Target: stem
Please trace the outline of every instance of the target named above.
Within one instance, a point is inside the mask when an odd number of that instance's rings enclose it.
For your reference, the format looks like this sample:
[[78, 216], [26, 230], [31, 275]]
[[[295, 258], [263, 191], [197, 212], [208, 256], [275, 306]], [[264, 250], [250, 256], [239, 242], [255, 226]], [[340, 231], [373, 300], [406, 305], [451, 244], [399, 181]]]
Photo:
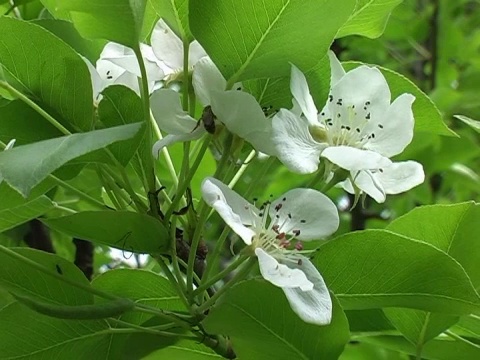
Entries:
[[[258, 179], [262, 179], [268, 172], [274, 163], [275, 163], [276, 159], [275, 157], [270, 157], [266, 162], [266, 163], [262, 168], [256, 175], [257, 180]], [[254, 189], [257, 184], [257, 181], [251, 181], [243, 197], [246, 198], [250, 196]]]
[[236, 269], [244, 263], [246, 259], [246, 256], [240, 256], [239, 258], [234, 261], [223, 270], [215, 275], [211, 278], [210, 279], [206, 278], [204, 282], [194, 291], [194, 295], [206, 290], [210, 287], [216, 283], [221, 280], [230, 273]]
[[187, 309], [191, 306], [187, 299], [180, 284], [181, 279], [176, 279], [168, 267], [165, 263], [161, 258], [156, 258], [157, 262], [160, 266], [172, 285], [176, 286], [177, 293], [183, 302]]
[[178, 206], [189, 184], [200, 164], [211, 140], [211, 136], [207, 135], [200, 150], [198, 155], [195, 160], [192, 166], [179, 186], [175, 197], [172, 201], [172, 203], [168, 209], [165, 215], [165, 221], [168, 222], [173, 213]]
[[236, 283], [241, 280], [247, 276], [251, 269], [256, 263], [256, 257], [250, 257], [244, 265], [232, 279], [223, 286], [209, 299], [197, 308], [197, 312], [200, 314], [204, 312], [217, 301], [220, 296]]
[[425, 337], [429, 322], [431, 313], [427, 313], [426, 316], [424, 323], [420, 332], [418, 342], [416, 348], [416, 360], [421, 360], [422, 358], [422, 354], [423, 346], [425, 342]]
[[220, 180], [222, 179], [221, 177], [224, 170], [224, 168], [227, 163], [230, 156], [230, 151], [232, 147], [233, 135], [229, 132], [226, 138], [225, 137], [223, 153], [220, 160], [217, 168], [214, 175], [212, 176]]
[[187, 273], [186, 272], [187, 280], [187, 292], [188, 294], [192, 293], [193, 287], [193, 276], [194, 268], [198, 246], [200, 242], [202, 231], [209, 214], [209, 208], [205, 204], [203, 200], [201, 200], [200, 209], [200, 213], [199, 218], [194, 234], [191, 244], [188, 260]]
[[[114, 318], [108, 318], [108, 321], [111, 322], [115, 323], [119, 325], [125, 326], [126, 328], [139, 330], [140, 332], [149, 333], [155, 335], [175, 337], [182, 337], [186, 336], [180, 333], [172, 333], [159, 330], [166, 327], [166, 329], [171, 328], [175, 326], [174, 322], [169, 324], [159, 326], [160, 329], [156, 329], [152, 327], [145, 327], [137, 325], [124, 321]], [[192, 336], [188, 336], [186, 337], [193, 338], [193, 334]], [[196, 336], [195, 339], [196, 341]]]
[[244, 161], [240, 168], [235, 175], [228, 185], [228, 187], [232, 189], [233, 188], [244, 173], [248, 167], [250, 163], [254, 157], [256, 153], [257, 152], [253, 149]]
[[62, 187], [73, 193], [83, 200], [87, 202], [104, 210], [106, 208], [105, 204], [85, 193], [81, 191], [69, 184], [53, 175], [49, 175], [49, 178], [54, 181], [57, 185]]
[[[177, 175], [173, 162], [169, 153], [167, 147], [162, 147], [161, 151], [165, 159], [167, 168], [174, 184], [176, 189], [177, 188], [178, 188], [179, 181]], [[151, 121], [153, 129], [158, 139], [163, 139], [163, 135], [158, 127], [158, 125], [155, 121], [151, 115]]]
[[[212, 255], [208, 256], [208, 259], [206, 267], [204, 273], [202, 277], [202, 280], [207, 281], [210, 273], [215, 266], [218, 261], [218, 259], [223, 249], [224, 244], [230, 231], [230, 227], [226, 226], [225, 226], [217, 241], [216, 242]], [[203, 287], [203, 281], [200, 287]]]
[[476, 343], [474, 343], [456, 334], [449, 330], [447, 330], [446, 329], [445, 334], [454, 339], [461, 342], [474, 347], [478, 349], [480, 349], [480, 345]]
[[186, 289], [185, 284], [182, 273], [180, 269], [178, 260], [177, 251], [177, 243], [176, 234], [177, 226], [176, 228], [177, 217], [173, 217], [171, 223], [170, 227], [171, 233], [171, 252], [173, 269], [178, 282], [180, 287], [180, 291], [185, 295]]
[[[140, 67], [142, 88], [141, 95], [143, 102], [144, 118], [146, 126], [145, 146], [146, 150], [144, 159], [148, 190], [149, 193], [156, 193], [156, 181], [154, 164], [152, 154], [152, 135], [153, 131], [150, 116], [150, 103], [148, 86], [148, 82], [145, 65], [143, 59], [139, 46], [138, 45], [133, 49]], [[153, 198], [149, 197], [149, 205], [152, 216], [159, 219], [158, 209], [155, 203], [151, 202]]]
[[55, 119], [34, 102], [22, 93], [20, 92], [5, 81], [0, 81], [0, 87], [5, 89], [10, 92], [21, 100], [33, 109], [43, 117], [51, 124], [61, 132], [65, 135], [71, 135], [71, 132], [62, 125]]

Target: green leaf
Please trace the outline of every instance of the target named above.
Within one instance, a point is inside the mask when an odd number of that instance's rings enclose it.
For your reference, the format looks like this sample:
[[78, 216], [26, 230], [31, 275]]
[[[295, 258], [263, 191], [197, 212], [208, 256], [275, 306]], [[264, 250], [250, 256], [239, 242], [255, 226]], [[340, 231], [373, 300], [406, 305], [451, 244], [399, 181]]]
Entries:
[[54, 208], [52, 201], [46, 196], [41, 196], [30, 201], [26, 201], [23, 204], [5, 209], [0, 210], [0, 232], [2, 232], [15, 227], [28, 221], [36, 218], [44, 214], [48, 211]]
[[100, 149], [115, 142], [130, 139], [138, 132], [142, 124], [131, 124], [112, 128], [99, 130], [52, 139], [14, 148], [0, 153], [0, 175], [14, 188], [19, 191], [22, 195], [27, 196], [33, 187], [39, 183], [51, 173], [69, 161], [87, 153]]
[[43, 103], [49, 108], [54, 110], [52, 114], [62, 116], [56, 119], [69, 129], [88, 130], [92, 128], [93, 120], [93, 100], [91, 79], [86, 64], [74, 50], [54, 35], [38, 25], [3, 16], [0, 20], [0, 33], [15, 35], [2, 37], [0, 41], [0, 61], [6, 72], [14, 78], [20, 91], [32, 96], [34, 100]]
[[15, 100], [0, 108], [0, 141], [7, 143], [11, 139], [16, 139], [15, 146], [27, 144], [56, 137], [62, 136], [61, 132], [48, 122], [34, 110], [23, 102], [19, 100]]
[[59, 19], [70, 21], [71, 21], [70, 13], [66, 10], [61, 7], [61, 4], [65, 2], [65, 0], [40, 0], [41, 2], [44, 6], [54, 18]]
[[[119, 125], [123, 125], [143, 121], [143, 108], [142, 101], [134, 91], [122, 85], [114, 85], [108, 87], [102, 92], [103, 96], [98, 108], [98, 115], [103, 124], [107, 127], [113, 127]], [[135, 153], [145, 135], [145, 131], [139, 131], [133, 139], [117, 144], [108, 147], [114, 155], [123, 165], [127, 164]]]
[[2, 359], [6, 360], [21, 359], [77, 359], [80, 353], [82, 358], [91, 359], [113, 359], [109, 356], [110, 352], [110, 344], [115, 330], [104, 320], [68, 320], [58, 319], [39, 314], [14, 301], [0, 310], [0, 342], [2, 346]]
[[94, 39], [105, 39], [122, 44], [133, 49], [138, 48], [141, 34], [146, 3], [146, 0], [104, 0], [100, 2], [96, 0], [71, 0], [58, 3], [58, 8], [70, 11], [71, 18], [75, 26], [81, 35], [87, 38]]
[[471, 127], [471, 128], [480, 133], [480, 121], [471, 119], [471, 118], [461, 115], [454, 115], [454, 117], [460, 120]]
[[[422, 359], [441, 360], [450, 360], [454, 359], [469, 360], [477, 360], [480, 356], [480, 347], [475, 344], [447, 338], [434, 340], [425, 345], [421, 357]], [[390, 336], [381, 336], [377, 337], [371, 337], [365, 338], [362, 340], [376, 346], [383, 347], [413, 355], [416, 355], [416, 350], [414, 346], [406, 340], [400, 337]]]
[[[284, 76], [290, 73], [290, 61], [304, 70], [312, 68], [326, 53], [338, 30], [348, 18], [354, 9], [355, 0], [344, 0], [340, 7], [337, 0], [307, 0], [303, 1], [283, 0], [249, 0], [245, 1], [227, 0], [190, 0], [189, 8], [190, 28], [193, 34], [206, 50], [216, 64], [231, 86], [237, 81], [258, 78]], [[308, 40], [304, 37], [308, 33]]]
[[239, 283], [230, 289], [219, 301], [209, 313], [203, 324], [208, 332], [225, 334], [230, 337], [235, 351], [239, 358], [250, 359], [265, 359], [265, 354], [269, 354], [268, 358], [275, 359], [337, 359], [349, 339], [348, 322], [340, 306], [333, 295], [333, 316], [331, 324], [326, 326], [318, 326], [306, 323], [302, 320], [292, 311], [282, 290], [263, 280], [254, 279]]
[[87, 211], [58, 218], [48, 219], [41, 219], [46, 225], [58, 231], [63, 232], [68, 235], [97, 243], [106, 245], [130, 252], [156, 254], [163, 253], [168, 249], [169, 243], [169, 235], [168, 231], [162, 223], [150, 216], [126, 211]]
[[[437, 205], [420, 207], [416, 208], [407, 214], [395, 220], [387, 226], [388, 230], [428, 243], [450, 255], [462, 265], [476, 288], [480, 288], [480, 270], [478, 266], [480, 259], [480, 250], [476, 244], [476, 237], [471, 235], [480, 231], [478, 220], [480, 216], [480, 206], [471, 202], [462, 204], [448, 205]], [[458, 317], [435, 314], [429, 314], [425, 312], [401, 309], [392, 309], [384, 311], [390, 320], [414, 345], [419, 346], [432, 339], [458, 321]]]
[[328, 286], [336, 295], [345, 309], [366, 309], [386, 307], [403, 307], [454, 314], [462, 314], [480, 311], [480, 300], [467, 275], [461, 266], [447, 254], [426, 243], [383, 230], [368, 230], [360, 232], [348, 233], [333, 240], [320, 247], [313, 261], [322, 274]]
[[11, 255], [12, 251], [43, 266], [44, 268], [60, 275], [68, 279], [88, 287], [89, 283], [82, 272], [72, 263], [63, 258], [56, 255], [33, 249], [25, 248], [13, 248], [7, 249], [0, 245], [0, 287], [4, 288], [12, 292], [59, 304], [68, 305], [87, 305], [93, 303], [93, 295], [52, 276], [38, 270], [23, 260]]
[[422, 348], [424, 344], [433, 339], [456, 323], [459, 319], [459, 317], [446, 315], [442, 314], [430, 313], [422, 311], [409, 309], [398, 309], [393, 308], [389, 309], [384, 309], [385, 314], [392, 324], [413, 344], [418, 348]]
[[106, 43], [104, 40], [89, 40], [82, 37], [80, 35], [71, 22], [61, 20], [49, 19], [40, 19], [35, 21], [35, 23], [43, 27], [57, 36], [71, 46], [76, 51], [88, 59], [91, 63], [95, 64], [95, 62], [99, 57], [102, 50]]
[[435, 205], [418, 207], [411, 211], [407, 214], [395, 220], [387, 226], [387, 229], [394, 232], [432, 245], [448, 254], [461, 264], [470, 278], [475, 288], [480, 289], [480, 251], [477, 238], [475, 235], [480, 233], [480, 205], [472, 202], [448, 205]]
[[[187, 310], [179, 297], [173, 284], [164, 277], [149, 271], [134, 269], [116, 269], [104, 273], [95, 278], [91, 284], [94, 288], [122, 297], [131, 299], [138, 303], [147, 305], [164, 310], [186, 312]], [[112, 356], [118, 354], [117, 358], [128, 359], [135, 358], [139, 358], [139, 354], [145, 355], [158, 348], [165, 345], [165, 341], [173, 343], [177, 339], [154, 336], [150, 339], [147, 334], [137, 334], [141, 339], [130, 337], [126, 343], [124, 338], [120, 337], [113, 337], [111, 345]], [[146, 326], [154, 325], [145, 322], [158, 319], [154, 315], [142, 312], [129, 312], [122, 315], [120, 319], [129, 323]], [[178, 347], [178, 342], [174, 347]]]
[[359, 35], [371, 38], [376, 38], [382, 35], [384, 31], [391, 13], [394, 8], [404, 1], [402, 0], [363, 0], [357, 1], [357, 5], [354, 13], [346, 23], [342, 27], [339, 31], [336, 37], [339, 38], [351, 35]]
[[[415, 96], [416, 100], [413, 104], [413, 111], [415, 119], [415, 132], [427, 132], [440, 135], [455, 136], [455, 133], [446, 126], [442, 119], [442, 115], [431, 99], [410, 80], [404, 76], [392, 70], [375, 65], [380, 70], [387, 80], [393, 99], [404, 93], [409, 93]], [[344, 62], [342, 64], [346, 71], [350, 70], [364, 64], [357, 62]]]
[[213, 350], [200, 343], [190, 340], [182, 339], [169, 346], [167, 346], [161, 349], [155, 351], [146, 356], [142, 357], [142, 360], [151, 360], [174, 359], [197, 360], [203, 360], [226, 359], [218, 354]]
[[149, 0], [155, 10], [159, 16], [165, 20], [165, 21], [170, 27], [173, 30], [178, 34], [181, 39], [185, 39], [190, 42], [193, 39], [189, 28], [189, 21], [188, 14], [189, 0]]

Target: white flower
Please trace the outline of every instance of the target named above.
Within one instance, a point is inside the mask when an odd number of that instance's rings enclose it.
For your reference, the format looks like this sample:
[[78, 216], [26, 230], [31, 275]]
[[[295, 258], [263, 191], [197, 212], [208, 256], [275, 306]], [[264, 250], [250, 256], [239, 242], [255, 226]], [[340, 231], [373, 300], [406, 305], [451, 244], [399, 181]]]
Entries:
[[321, 325], [330, 323], [332, 312], [332, 302], [327, 288], [321, 275], [307, 257], [303, 256], [301, 241], [305, 241], [323, 238], [333, 233], [338, 228], [339, 220], [337, 209], [330, 199], [318, 191], [311, 189], [294, 189], [287, 192], [278, 199], [258, 209], [224, 184], [213, 178], [206, 178], [201, 185], [203, 197], [207, 204], [214, 208], [228, 225], [253, 249], [258, 259], [261, 274], [267, 280], [283, 290], [293, 310], [306, 322]]
[[[87, 60], [85, 59], [91, 75], [93, 88], [94, 99], [97, 103], [100, 99], [100, 93], [107, 87], [114, 84], [124, 85], [135, 91], [138, 94], [140, 94], [140, 88], [138, 79], [141, 75], [137, 59], [132, 49], [116, 43], [111, 42], [106, 44], [100, 55], [95, 67]], [[145, 44], [140, 44], [141, 51], [143, 56], [147, 74], [149, 90], [150, 94], [152, 92], [156, 81], [160, 80], [165, 76], [161, 68], [161, 64], [155, 56], [151, 47]]]
[[405, 191], [424, 182], [423, 166], [413, 161], [393, 163], [389, 158], [402, 152], [411, 141], [413, 136], [414, 120], [411, 106], [415, 98], [410, 94], [402, 94], [391, 103], [391, 94], [385, 78], [376, 67], [361, 66], [346, 73], [332, 51], [329, 55], [332, 72], [331, 81], [331, 90], [326, 104], [319, 114], [310, 94], [306, 79], [302, 72], [292, 65], [291, 82], [290, 86], [294, 99], [294, 110], [281, 109], [273, 119], [273, 138], [279, 159], [292, 171], [305, 174], [316, 172], [321, 156], [339, 167], [350, 171], [350, 177], [343, 184], [345, 191], [354, 192], [353, 185], [379, 202], [385, 201], [386, 194], [394, 194]]
[[[271, 140], [272, 126], [272, 120], [266, 117], [262, 109], [253, 96], [242, 91], [240, 85], [235, 85], [233, 90], [225, 90], [227, 82], [218, 69], [209, 57], [204, 57], [197, 62], [193, 71], [192, 82], [195, 93], [201, 104], [205, 107], [209, 106], [216, 119], [225, 125], [229, 131], [251, 143], [256, 150], [270, 155], [274, 155], [275, 149]], [[177, 141], [188, 141], [197, 139], [205, 133], [204, 127], [182, 109], [179, 94], [169, 89], [161, 89], [154, 92], [151, 97], [151, 106], [153, 115], [160, 129], [166, 131], [169, 135], [155, 143], [153, 149], [153, 154], [156, 158], [160, 149]]]
[[[173, 75], [183, 73], [183, 62], [184, 56], [183, 51], [183, 42], [171, 29], [162, 18], [156, 24], [153, 30], [151, 38], [151, 43], [153, 51], [156, 57], [161, 62], [161, 67], [167, 80]], [[188, 61], [189, 65], [189, 70], [193, 69], [195, 64], [203, 57], [207, 56], [205, 51], [199, 43], [195, 40], [189, 44], [189, 57]]]

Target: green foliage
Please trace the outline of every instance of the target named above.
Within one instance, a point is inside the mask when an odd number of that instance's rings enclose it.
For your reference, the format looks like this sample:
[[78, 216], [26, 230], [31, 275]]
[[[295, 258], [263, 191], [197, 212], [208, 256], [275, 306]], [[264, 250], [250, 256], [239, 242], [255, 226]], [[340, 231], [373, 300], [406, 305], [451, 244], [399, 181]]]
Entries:
[[4, 17], [0, 19], [0, 33], [16, 35], [2, 38], [0, 45], [0, 62], [8, 75], [12, 76], [14, 82], [20, 91], [40, 102], [55, 111], [52, 115], [59, 114], [61, 118], [56, 119], [69, 129], [80, 129], [84, 131], [92, 128], [93, 123], [92, 88], [86, 64], [75, 51], [51, 33], [38, 25], [15, 19]]
[[[348, 340], [348, 322], [339, 304], [333, 295], [333, 318], [330, 325], [321, 327], [305, 323], [290, 309], [281, 290], [262, 280], [255, 279], [239, 283], [232, 288], [211, 311], [203, 324], [209, 332], [224, 332], [229, 335], [239, 357], [253, 359], [268, 356], [269, 359], [285, 359], [289, 358], [302, 359], [333, 359], [338, 357]], [[225, 322], [226, 318], [231, 320]], [[282, 321], [278, 321], [280, 317]]]
[[[0, 0], [0, 69], [0, 359], [42, 358], [145, 359], [338, 359], [342, 360], [475, 359], [480, 358], [480, 248], [477, 240], [480, 229], [480, 137], [480, 102], [479, 91], [480, 5], [474, 1], [425, 0], [302, 0], [148, 0]], [[322, 170], [310, 175], [293, 174], [274, 157], [264, 158], [212, 110], [222, 84], [213, 84], [213, 69], [204, 77], [196, 73], [197, 63], [186, 69], [170, 69], [167, 59], [177, 64], [184, 54], [179, 43], [172, 40], [162, 48], [147, 48], [156, 20], [163, 18], [185, 45], [197, 39], [227, 80], [227, 88], [253, 94], [267, 116], [265, 130], [279, 109], [296, 109], [290, 87], [291, 63], [304, 72], [314, 101], [319, 112], [328, 100], [331, 72], [327, 50], [333, 49], [347, 71], [362, 65], [377, 66], [387, 80], [393, 99], [406, 92], [414, 95], [414, 139], [397, 159], [419, 161], [425, 173], [425, 182], [407, 193], [388, 195], [384, 203], [376, 203], [363, 193], [350, 195], [327, 181], [329, 171], [338, 175], [337, 167], [321, 158]], [[303, 211], [303, 204], [297, 204], [284, 223], [264, 223], [249, 247], [239, 240], [239, 230], [232, 225], [240, 214], [248, 218], [242, 222], [250, 226], [256, 212], [244, 204], [274, 198], [295, 187], [321, 189], [339, 208], [340, 226], [335, 236], [321, 243], [297, 241], [305, 232], [294, 211]], [[311, 279], [298, 252], [308, 257], [324, 279], [333, 303], [332, 323], [324, 326], [311, 325], [293, 312], [283, 290], [258, 276], [280, 277], [285, 284], [307, 293]], [[149, 91], [166, 88], [178, 91], [183, 112], [164, 103], [168, 126], [151, 117]], [[202, 199], [201, 183], [212, 175], [246, 198], [233, 202], [217, 194], [208, 201], [224, 212], [220, 218]], [[106, 43], [111, 41], [127, 46], [147, 61], [147, 79], [138, 78], [136, 57], [113, 51], [106, 58], [98, 59]], [[258, 273], [254, 251], [259, 246], [273, 256], [276, 266]], [[196, 139], [166, 146], [156, 161], [150, 152], [153, 141], [180, 137]], [[323, 131], [312, 126], [304, 130], [320, 142]], [[21, 246], [51, 245], [55, 254]], [[288, 201], [269, 208], [278, 215], [290, 205]], [[251, 120], [241, 115], [251, 112], [238, 107], [238, 122]], [[341, 130], [335, 144], [352, 140]], [[404, 187], [403, 180], [389, 178], [389, 185]], [[90, 73], [84, 58], [97, 67], [97, 74]], [[200, 93], [209, 94], [212, 115]], [[94, 100], [92, 82], [103, 90]], [[169, 71], [168, 76], [158, 81], [158, 75]], [[202, 129], [216, 130], [201, 135]]]
[[134, 49], [138, 48], [138, 44], [141, 34], [146, 3], [146, 0], [108, 0], [100, 2], [93, 0], [70, 0], [68, 1], [57, 2], [57, 7], [63, 10], [69, 11], [72, 20], [75, 26], [81, 35], [87, 38], [96, 39], [103, 39], [116, 42]]
[[131, 139], [139, 130], [142, 124], [131, 124], [122, 126], [80, 134], [75, 134], [53, 139], [43, 141], [32, 144], [19, 147], [0, 153], [0, 173], [6, 182], [21, 193], [22, 195], [27, 196], [33, 187], [38, 184], [54, 171], [71, 160], [88, 153], [102, 148], [114, 142]]
[[465, 271], [452, 257], [428, 244], [384, 230], [365, 230], [367, 231], [346, 234], [320, 247], [314, 259], [330, 289], [334, 292], [345, 309], [364, 309], [384, 307], [405, 307], [429, 310], [454, 314], [466, 314], [480, 311], [480, 300]]
[[[232, 0], [224, 1], [217, 0], [206, 2], [199, 0], [190, 0], [190, 26], [193, 34], [209, 54], [231, 86], [237, 81], [251, 79], [287, 75], [290, 71], [289, 61], [304, 69], [310, 69], [324, 56], [338, 29], [350, 15], [355, 2], [350, 0], [343, 1], [341, 8], [336, 1], [326, 0], [310, 0], [298, 2], [288, 0], [236, 1]], [[303, 42], [304, 33], [309, 33], [309, 41], [316, 46], [309, 46]], [[315, 32], [308, 31], [316, 26], [321, 25]], [[288, 44], [288, 51], [278, 44]]]
[[71, 236], [87, 240], [106, 245], [130, 252], [156, 254], [163, 253], [169, 246], [169, 238], [167, 230], [161, 222], [149, 216], [132, 212], [122, 211], [85, 211], [79, 213], [58, 218], [44, 220], [45, 224], [52, 228], [65, 233]]
[[336, 37], [339, 38], [350, 35], [361, 35], [370, 38], [378, 38], [384, 31], [389, 17], [392, 10], [404, 0], [362, 0], [357, 2], [354, 13], [340, 29]]

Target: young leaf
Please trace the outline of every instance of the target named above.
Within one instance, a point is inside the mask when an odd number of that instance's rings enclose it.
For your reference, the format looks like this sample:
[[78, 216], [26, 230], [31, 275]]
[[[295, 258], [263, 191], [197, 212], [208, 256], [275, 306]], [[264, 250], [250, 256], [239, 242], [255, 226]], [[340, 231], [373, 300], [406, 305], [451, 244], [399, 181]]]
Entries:
[[283, 292], [266, 281], [254, 279], [239, 283], [230, 289], [219, 301], [209, 313], [207, 317], [202, 323], [208, 332], [225, 334], [230, 337], [237, 357], [247, 359], [263, 359], [267, 353], [271, 359], [336, 359], [341, 353], [349, 338], [348, 322], [340, 306], [332, 294], [333, 312], [332, 322], [326, 326], [318, 326], [306, 323], [302, 320], [291, 310]]
[[[75, 306], [93, 304], [93, 295], [87, 292], [58, 279], [31, 266], [28, 262], [28, 259], [39, 264], [48, 271], [58, 274], [83, 286], [91, 286], [83, 274], [74, 264], [59, 256], [38, 250], [26, 248], [13, 248], [7, 249], [0, 245], [0, 286], [15, 294], [27, 295], [59, 304]], [[18, 257], [12, 256], [12, 252], [21, 255]]]
[[162, 223], [150, 216], [126, 211], [87, 211], [58, 218], [48, 219], [41, 219], [45, 224], [50, 227], [74, 237], [113, 247], [129, 252], [157, 254], [163, 253], [168, 249], [169, 243], [169, 235], [168, 231]]
[[[192, 33], [209, 54], [227, 80], [229, 85], [233, 85], [236, 81], [250, 79], [289, 75], [291, 62], [303, 69], [310, 69], [325, 55], [337, 32], [353, 11], [355, 4], [354, 0], [344, 0], [340, 7], [337, 0], [307, 0], [303, 1], [281, 0], [249, 0], [245, 1], [227, 0], [190, 0], [189, 7], [190, 26]], [[308, 40], [304, 37], [308, 33]]]
[[[42, 195], [29, 201], [25, 200], [23, 204], [7, 208], [9, 209], [0, 209], [0, 233], [7, 230], [43, 215], [43, 214], [55, 207], [52, 202], [48, 197]], [[6, 184], [1, 184], [0, 189], [5, 185]]]
[[102, 148], [115, 142], [129, 139], [135, 136], [142, 125], [137, 123], [106, 129], [71, 135], [39, 142], [23, 146], [15, 147], [8, 151], [0, 152], [0, 174], [4, 180], [26, 197], [34, 186], [38, 184], [51, 173], [69, 161], [83, 155]]
[[27, 95], [31, 95], [35, 101], [39, 101], [55, 111], [62, 117], [56, 119], [69, 129], [91, 130], [93, 122], [93, 97], [91, 79], [86, 64], [74, 50], [53, 34], [38, 25], [9, 17], [1, 17], [0, 22], [0, 34], [14, 34], [14, 36], [3, 36], [0, 45], [0, 63], [8, 74], [14, 78], [20, 90]]
[[472, 202], [446, 205], [441, 204], [437, 205], [425, 206], [416, 208], [405, 215], [395, 220], [387, 226], [387, 229], [396, 233], [431, 244], [440, 250], [448, 254], [461, 264], [470, 278], [475, 288], [480, 289], [480, 249], [476, 235], [480, 233], [480, 205]]
[[74, 319], [81, 320], [100, 319], [118, 316], [134, 308], [135, 303], [127, 299], [122, 299], [114, 300], [98, 304], [73, 306], [67, 305], [58, 305], [48, 302], [40, 301], [34, 298], [17, 294], [13, 294], [14, 298], [18, 300], [22, 304], [41, 314], [56, 318], [65, 319]]
[[[108, 127], [113, 127], [119, 125], [123, 125], [143, 121], [143, 109], [141, 100], [135, 92], [125, 86], [119, 85], [108, 86], [102, 93], [103, 98], [98, 107], [98, 115], [103, 124]], [[126, 165], [130, 160], [137, 150], [144, 135], [144, 131], [139, 131], [133, 139], [117, 144], [109, 146], [109, 148], [113, 154], [122, 164]]]
[[2, 358], [7, 359], [35, 358], [52, 359], [77, 359], [81, 350], [81, 357], [88, 359], [109, 359], [111, 341], [114, 336], [123, 337], [125, 342], [127, 335], [114, 335], [115, 329], [104, 320], [70, 320], [58, 319], [36, 313], [17, 302], [13, 302], [0, 310], [0, 342], [2, 346]]
[[480, 133], [480, 121], [471, 119], [471, 118], [461, 115], [454, 115], [454, 117], [460, 120], [471, 127], [471, 128]]
[[59, 8], [70, 12], [71, 18], [75, 26], [81, 35], [87, 38], [94, 39], [104, 39], [119, 43], [133, 49], [138, 48], [141, 34], [146, 3], [146, 0], [104, 0], [100, 2], [96, 0], [68, 0], [57, 4]]
[[426, 243], [383, 230], [367, 230], [365, 231], [345, 234], [321, 246], [313, 260], [324, 278], [327, 285], [336, 295], [346, 309], [368, 309], [386, 307], [405, 307], [452, 314], [480, 313], [480, 299], [463, 268], [450, 256]]
[[357, 2], [354, 14], [340, 29], [336, 37], [339, 38], [351, 35], [359, 35], [371, 38], [376, 38], [382, 35], [385, 29], [389, 17], [393, 9], [400, 4], [404, 0], [362, 0]]
[[180, 38], [189, 41], [193, 40], [189, 27], [188, 9], [189, 1], [187, 0], [150, 0], [150, 2], [157, 13], [160, 17], [164, 19], [171, 28], [178, 34]]

